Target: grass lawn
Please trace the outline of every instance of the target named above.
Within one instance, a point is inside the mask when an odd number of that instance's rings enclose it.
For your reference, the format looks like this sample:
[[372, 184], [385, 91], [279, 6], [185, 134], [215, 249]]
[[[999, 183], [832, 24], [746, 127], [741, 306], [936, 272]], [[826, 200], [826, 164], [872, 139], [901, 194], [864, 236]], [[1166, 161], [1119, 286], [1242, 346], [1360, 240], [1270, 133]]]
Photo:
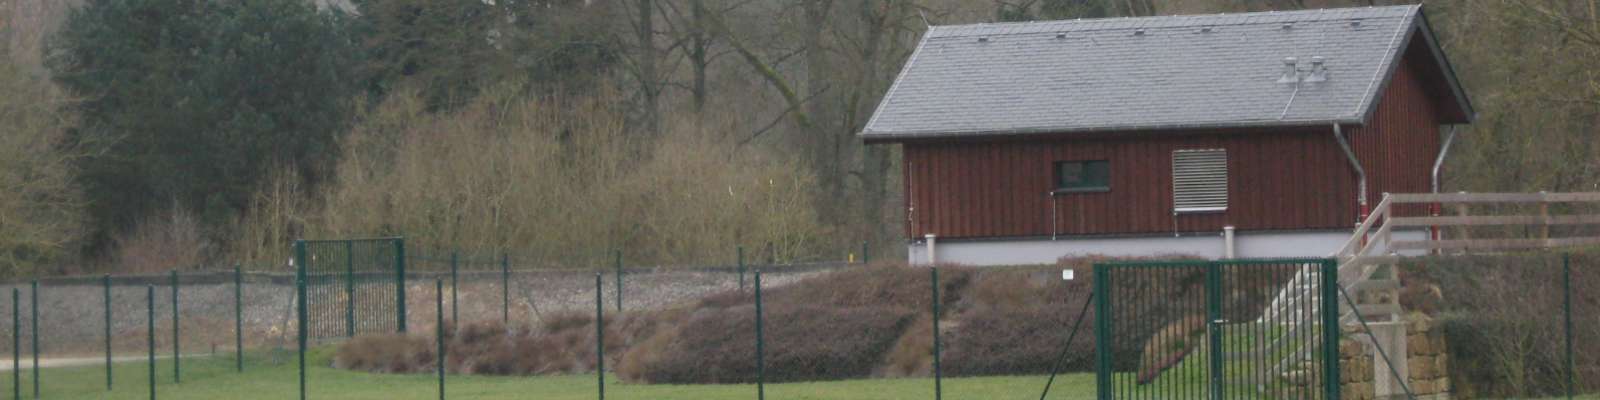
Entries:
[[[171, 360], [157, 360], [157, 396], [161, 399], [197, 400], [206, 399], [297, 399], [297, 378], [293, 353], [278, 353], [276, 357], [266, 354], [249, 354], [246, 374], [235, 373], [232, 357], [186, 359], [183, 363], [183, 384], [173, 384]], [[311, 353], [308, 398], [371, 400], [406, 399], [437, 399], [437, 376], [365, 374], [329, 368], [328, 348]], [[596, 398], [594, 375], [545, 377], [506, 377], [450, 376], [447, 382], [448, 399], [539, 399], [576, 400]], [[41, 377], [43, 399], [148, 399], [148, 370], [143, 362], [115, 364], [115, 391], [104, 391], [104, 366], [43, 369]], [[805, 383], [770, 384], [765, 389], [771, 399], [920, 400], [933, 398], [932, 379], [879, 379]], [[624, 384], [608, 376], [606, 391], [607, 399], [686, 400], [755, 399], [755, 385], [648, 385]], [[1046, 377], [1042, 376], [1020, 376], [1012, 377], [952, 378], [943, 380], [943, 396], [948, 399], [1037, 399]], [[1090, 399], [1094, 398], [1094, 374], [1075, 374], [1058, 376], [1049, 399]], [[30, 371], [23, 370], [22, 396], [31, 396]], [[10, 376], [0, 378], [4, 386], [0, 398], [10, 398]], [[1600, 400], [1600, 395], [1590, 394], [1578, 399]]]
[[[171, 360], [157, 360], [157, 396], [161, 399], [297, 399], [297, 380], [294, 353], [279, 353], [275, 361], [267, 354], [248, 355], [245, 374], [236, 373], [232, 356], [183, 360], [183, 384], [173, 384]], [[327, 368], [330, 349], [320, 349], [308, 356], [308, 399], [386, 400], [391, 399], [437, 399], [437, 376], [367, 374]], [[596, 383], [594, 375], [546, 377], [507, 377], [449, 376], [447, 383], [447, 397], [463, 399], [596, 399]], [[104, 366], [43, 369], [41, 377], [42, 399], [145, 399], [149, 397], [148, 370], [143, 362], [116, 364], [114, 368], [115, 390], [105, 391]], [[766, 395], [773, 399], [933, 399], [932, 379], [881, 379], [807, 383], [767, 384]], [[755, 385], [652, 385], [624, 384], [608, 376], [606, 388], [607, 399], [686, 400], [756, 399]], [[943, 396], [948, 399], [1037, 399], [1047, 377], [1041, 376], [954, 378], [943, 380]], [[1090, 399], [1094, 396], [1093, 374], [1074, 374], [1057, 377], [1049, 399]], [[23, 370], [23, 396], [31, 395], [30, 371]], [[10, 398], [10, 376], [2, 378], [5, 386], [0, 397]]]

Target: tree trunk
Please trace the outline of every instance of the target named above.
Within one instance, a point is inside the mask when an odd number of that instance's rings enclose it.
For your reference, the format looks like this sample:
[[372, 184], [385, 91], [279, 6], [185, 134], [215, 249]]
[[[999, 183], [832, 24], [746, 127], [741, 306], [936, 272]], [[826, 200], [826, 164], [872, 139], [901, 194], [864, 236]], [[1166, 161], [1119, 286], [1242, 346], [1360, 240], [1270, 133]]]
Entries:
[[836, 103], [844, 99], [836, 96], [819, 95], [820, 91], [828, 90], [828, 80], [832, 77], [823, 36], [832, 4], [831, 0], [804, 0], [803, 7], [806, 25], [803, 32], [804, 54], [806, 62], [806, 95], [819, 97], [805, 104], [814, 123], [812, 129], [802, 130], [797, 138], [801, 145], [808, 150], [808, 161], [815, 171], [824, 196], [821, 217], [826, 223], [839, 224], [846, 220], [845, 176], [841, 154], [841, 132], [848, 128], [839, 126], [834, 118]]
[[635, 30], [638, 52], [638, 76], [642, 98], [644, 103], [644, 129], [647, 134], [654, 135], [658, 133], [660, 120], [659, 107], [660, 79], [657, 72], [657, 51], [654, 44], [654, 7], [653, 0], [636, 0], [636, 8], [637, 18]]
[[706, 30], [706, 10], [703, 0], [690, 0], [692, 20], [691, 24], [689, 56], [693, 72], [693, 77], [691, 89], [694, 109], [698, 115], [703, 113], [707, 95], [706, 82], [706, 75], [708, 64], [707, 53], [710, 43]]

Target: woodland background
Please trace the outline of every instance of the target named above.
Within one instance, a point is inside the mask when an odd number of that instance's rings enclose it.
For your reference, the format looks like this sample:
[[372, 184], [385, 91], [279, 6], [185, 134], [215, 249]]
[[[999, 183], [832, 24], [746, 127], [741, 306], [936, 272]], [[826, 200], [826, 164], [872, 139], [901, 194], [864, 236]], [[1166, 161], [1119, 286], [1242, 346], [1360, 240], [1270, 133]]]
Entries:
[[[28, 0], [0, 0], [0, 276], [150, 271], [238, 260], [282, 260], [293, 238], [405, 235], [414, 247], [504, 251], [551, 260], [594, 260], [622, 248], [628, 260], [660, 264], [730, 262], [735, 245], [764, 250], [777, 260], [842, 259], [864, 241], [874, 244], [875, 258], [903, 252], [899, 155], [893, 146], [864, 146], [855, 136], [929, 24], [1203, 13], [1398, 4], [1414, 1], [1336, 0]], [[1600, 0], [1455, 0], [1427, 2], [1427, 13], [1481, 117], [1461, 131], [1444, 173], [1446, 191], [1600, 191], [1600, 129]]]

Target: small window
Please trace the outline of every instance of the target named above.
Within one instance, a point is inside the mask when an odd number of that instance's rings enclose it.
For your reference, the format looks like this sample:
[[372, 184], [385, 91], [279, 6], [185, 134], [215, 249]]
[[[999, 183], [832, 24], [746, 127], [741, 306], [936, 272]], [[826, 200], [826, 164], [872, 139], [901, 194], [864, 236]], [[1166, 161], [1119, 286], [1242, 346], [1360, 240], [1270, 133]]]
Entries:
[[1213, 212], [1226, 211], [1228, 202], [1228, 176], [1226, 151], [1221, 149], [1207, 149], [1205, 150], [1179, 150], [1173, 152], [1173, 193], [1175, 213]]
[[1054, 163], [1056, 182], [1055, 192], [1102, 192], [1109, 191], [1109, 162], [1105, 160], [1090, 160], [1088, 161], [1062, 161]]

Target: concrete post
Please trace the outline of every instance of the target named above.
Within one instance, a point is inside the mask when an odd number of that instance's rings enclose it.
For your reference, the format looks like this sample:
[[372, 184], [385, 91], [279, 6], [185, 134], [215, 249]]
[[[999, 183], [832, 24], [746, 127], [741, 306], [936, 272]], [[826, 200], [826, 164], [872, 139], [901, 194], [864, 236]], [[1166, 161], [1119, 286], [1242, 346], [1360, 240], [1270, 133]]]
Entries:
[[[1401, 383], [1394, 376], [1409, 377], [1408, 359], [1410, 353], [1407, 348], [1407, 323], [1402, 321], [1370, 323], [1373, 345], [1382, 346], [1390, 359], [1387, 363], [1375, 349], [1368, 349], [1368, 353], [1373, 357], [1374, 375], [1373, 380], [1376, 399], [1406, 398], [1407, 394]], [[1394, 372], [1389, 371], [1391, 362], [1394, 367]]]

